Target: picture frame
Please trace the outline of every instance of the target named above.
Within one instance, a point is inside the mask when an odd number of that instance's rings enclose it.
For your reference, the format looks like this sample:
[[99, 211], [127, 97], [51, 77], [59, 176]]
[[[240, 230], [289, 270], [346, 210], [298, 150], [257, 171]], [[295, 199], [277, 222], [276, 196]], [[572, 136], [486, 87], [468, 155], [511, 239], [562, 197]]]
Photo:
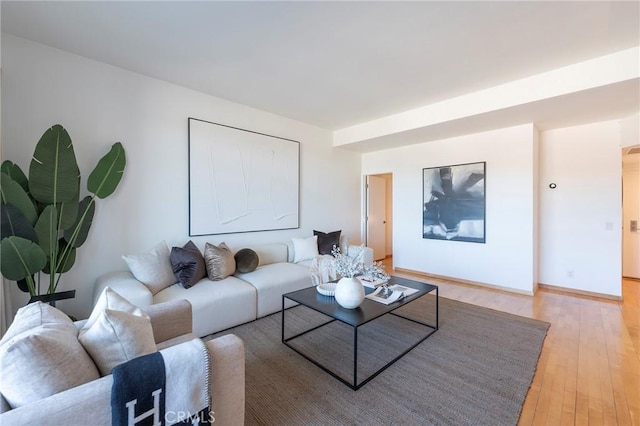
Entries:
[[429, 239], [481, 243], [486, 243], [486, 162], [470, 163], [435, 167], [423, 168], [423, 212], [422, 216], [423, 226], [423, 239]]
[[264, 231], [299, 228], [299, 207], [300, 143], [293, 140], [194, 118], [188, 118], [189, 192], [189, 236], [195, 236]]

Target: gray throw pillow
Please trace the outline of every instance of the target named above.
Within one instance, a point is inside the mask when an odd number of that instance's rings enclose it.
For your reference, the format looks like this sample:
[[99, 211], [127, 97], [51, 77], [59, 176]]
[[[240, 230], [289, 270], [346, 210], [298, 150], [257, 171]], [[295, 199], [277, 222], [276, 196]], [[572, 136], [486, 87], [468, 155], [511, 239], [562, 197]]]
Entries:
[[190, 288], [207, 275], [206, 267], [204, 259], [200, 251], [192, 241], [188, 241], [184, 247], [173, 247], [170, 256], [170, 260], [173, 272], [179, 283], [185, 288]]
[[314, 236], [318, 237], [317, 241], [319, 254], [324, 255], [332, 255], [332, 251], [334, 247], [339, 247], [340, 241], [341, 230], [326, 233], [319, 231], [313, 230]]
[[254, 250], [247, 248], [243, 248], [236, 253], [234, 257], [236, 264], [236, 270], [241, 273], [246, 273], [254, 271], [257, 267], [259, 263], [259, 259], [258, 255]]
[[234, 274], [236, 268], [235, 259], [233, 253], [227, 245], [223, 242], [218, 246], [208, 243], [205, 246], [204, 255], [207, 273], [209, 279], [214, 281], [221, 280], [229, 276]]

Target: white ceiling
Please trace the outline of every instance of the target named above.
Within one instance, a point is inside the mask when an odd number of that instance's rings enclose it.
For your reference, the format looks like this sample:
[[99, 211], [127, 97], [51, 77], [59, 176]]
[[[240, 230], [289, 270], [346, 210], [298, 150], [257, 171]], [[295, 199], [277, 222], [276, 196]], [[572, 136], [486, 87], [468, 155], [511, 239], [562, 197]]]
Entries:
[[527, 2], [226, 2], [197, 1], [137, 2], [53, 2], [1, 1], [2, 31], [229, 100], [333, 130], [422, 106], [640, 45], [640, 11], [638, 2], [561, 2], [549, 1]]

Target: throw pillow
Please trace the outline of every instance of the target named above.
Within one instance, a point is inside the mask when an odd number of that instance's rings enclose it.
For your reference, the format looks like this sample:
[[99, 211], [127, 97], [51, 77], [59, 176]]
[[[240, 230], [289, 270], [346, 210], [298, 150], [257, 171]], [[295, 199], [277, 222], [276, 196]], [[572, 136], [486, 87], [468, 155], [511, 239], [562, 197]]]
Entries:
[[164, 240], [150, 251], [143, 254], [122, 256], [135, 278], [146, 286], [150, 290], [153, 295], [175, 283], [176, 281], [170, 262], [170, 253], [166, 242]]
[[319, 254], [326, 255], [332, 255], [332, 251], [334, 247], [340, 247], [340, 240], [341, 230], [335, 231], [329, 233], [313, 230], [314, 235], [318, 237], [317, 241]]
[[97, 379], [100, 377], [95, 365], [77, 339], [77, 330], [72, 332], [64, 325], [48, 323], [25, 331], [4, 342], [0, 347], [0, 391], [11, 407], [16, 408], [50, 396]]
[[259, 263], [259, 259], [258, 255], [254, 250], [247, 248], [243, 248], [237, 252], [234, 256], [236, 264], [236, 270], [241, 273], [246, 273], [254, 271], [257, 267]]
[[185, 288], [190, 288], [207, 275], [206, 267], [204, 259], [200, 251], [192, 241], [188, 241], [184, 247], [173, 247], [171, 251], [170, 260], [173, 272], [179, 283]]
[[79, 341], [93, 359], [102, 376], [110, 374], [113, 367], [140, 356], [156, 352], [156, 347], [150, 320], [148, 316], [138, 316], [122, 311], [104, 309], [89, 329], [85, 330], [79, 337]]
[[235, 259], [233, 253], [227, 245], [223, 242], [218, 246], [206, 242], [204, 255], [208, 278], [214, 281], [221, 280], [233, 274], [236, 268]]
[[317, 236], [306, 238], [292, 238], [294, 249], [294, 264], [302, 261], [314, 259], [319, 253], [318, 250]]
[[0, 341], [0, 346], [14, 337], [26, 331], [39, 326], [47, 324], [54, 324], [66, 327], [72, 332], [77, 333], [77, 329], [70, 318], [62, 312], [48, 304], [37, 301], [20, 308], [17, 312], [15, 318]]
[[106, 309], [122, 311], [135, 315], [148, 318], [148, 316], [142, 309], [137, 306], [132, 304], [127, 300], [109, 287], [106, 287], [99, 297], [88, 319], [79, 332], [80, 335], [90, 328], [99, 318]]

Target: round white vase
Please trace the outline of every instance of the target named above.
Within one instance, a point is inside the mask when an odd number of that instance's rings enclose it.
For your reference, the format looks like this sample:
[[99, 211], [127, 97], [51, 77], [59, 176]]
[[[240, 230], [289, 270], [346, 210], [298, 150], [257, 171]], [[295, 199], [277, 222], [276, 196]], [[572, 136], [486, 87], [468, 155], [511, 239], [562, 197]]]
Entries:
[[341, 306], [347, 309], [355, 309], [361, 304], [365, 297], [365, 293], [364, 288], [360, 281], [356, 278], [349, 278], [343, 277], [338, 282], [335, 289], [335, 294], [334, 296], [337, 303]]

